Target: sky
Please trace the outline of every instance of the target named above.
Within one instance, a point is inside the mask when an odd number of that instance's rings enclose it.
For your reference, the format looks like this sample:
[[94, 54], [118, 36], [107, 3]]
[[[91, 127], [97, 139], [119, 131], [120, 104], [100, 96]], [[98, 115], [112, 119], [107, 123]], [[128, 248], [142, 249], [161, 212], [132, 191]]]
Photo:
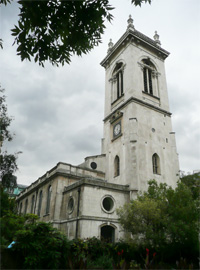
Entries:
[[28, 185], [35, 181], [59, 162], [64, 162], [77, 165], [83, 162], [85, 157], [93, 155], [101, 154], [101, 140], [103, 134], [105, 70], [100, 64], [106, 55], [110, 38], [115, 42], [123, 35], [127, 27], [127, 20], [130, 14], [134, 20], [134, 25], [137, 30], [153, 39], [155, 29], [160, 36], [160, 40], [163, 48], [171, 53], [165, 61], [168, 91], [173, 130], [176, 134], [177, 151], [179, 155], [180, 170], [191, 173], [195, 170], [200, 170], [200, 85], [199, 81], [200, 73], [200, 0], [153, 0], [152, 5], [144, 4], [141, 8], [132, 6], [129, 0], [109, 0], [115, 9], [112, 13], [114, 17], [112, 23], [106, 23], [107, 28], [102, 38], [102, 43], [88, 54], [81, 57], [73, 56], [70, 64], [63, 67], [56, 67], [46, 62], [44, 69], [34, 62], [25, 61], [21, 62], [20, 57], [16, 55], [16, 45], [12, 46], [14, 39], [11, 35], [10, 29], [17, 23], [18, 7], [16, 2], [0, 8], [0, 36], [3, 40], [4, 49], [0, 51], [0, 82], [5, 91], [8, 115], [14, 117], [9, 130], [15, 134], [12, 142], [4, 144], [4, 148], [10, 153], [22, 151], [17, 160], [19, 169], [16, 173], [18, 183]]

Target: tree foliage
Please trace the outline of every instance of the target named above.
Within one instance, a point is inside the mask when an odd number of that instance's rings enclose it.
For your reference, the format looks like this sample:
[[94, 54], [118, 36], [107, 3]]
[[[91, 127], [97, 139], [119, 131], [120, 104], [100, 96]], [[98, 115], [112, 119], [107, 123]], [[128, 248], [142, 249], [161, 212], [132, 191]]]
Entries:
[[3, 41], [4, 40], [0, 39], [0, 48], [3, 49]]
[[132, 201], [119, 209], [118, 208], [118, 213], [122, 227], [131, 233], [135, 241], [140, 245], [153, 248], [155, 250], [163, 250], [167, 247], [172, 251], [177, 251], [181, 254], [198, 254], [198, 236], [199, 230], [198, 226], [199, 214], [199, 200], [193, 198], [193, 195], [190, 189], [184, 183], [178, 182], [177, 187], [173, 189], [165, 184], [158, 185], [155, 180], [151, 180], [149, 183], [148, 191], [138, 195], [137, 199]]
[[162, 184], [159, 188], [155, 181], [150, 181], [149, 186], [148, 193], [138, 195], [137, 200], [134, 200], [130, 203], [125, 205], [117, 210], [120, 220], [121, 224], [125, 230], [131, 232], [134, 240], [138, 245], [143, 244], [144, 246], [153, 247], [159, 246], [165, 244], [165, 240], [166, 236], [165, 234], [166, 230], [166, 222], [167, 224], [166, 216], [162, 214], [166, 207], [166, 200], [164, 200], [165, 195], [166, 191], [166, 185]]
[[12, 251], [17, 254], [19, 254], [21, 266], [25, 269], [61, 269], [61, 264], [63, 268], [67, 269], [65, 264], [67, 264], [67, 258], [69, 251], [69, 243], [65, 235], [60, 232], [55, 228], [52, 227], [51, 224], [43, 222], [35, 222], [26, 224], [23, 229], [18, 231], [16, 234], [16, 243], [17, 244], [13, 245]]
[[199, 172], [197, 173], [187, 175], [183, 175], [180, 180], [183, 183], [191, 190], [193, 197], [194, 200], [196, 200], [200, 198], [200, 174]]
[[10, 199], [8, 195], [4, 190], [4, 189], [0, 184], [0, 218], [8, 214], [9, 213], [14, 213], [15, 209], [15, 200], [11, 198]]
[[4, 89], [1, 88], [1, 85], [0, 88], [0, 95], [1, 93], [0, 100], [0, 142], [2, 143], [6, 140], [10, 141], [12, 140], [12, 136], [8, 128], [9, 128], [12, 119], [9, 116], [8, 118], [7, 111], [6, 98], [4, 94]]
[[[8, 154], [7, 150], [3, 151], [2, 152], [0, 148], [0, 184], [5, 188], [12, 188], [16, 186], [17, 180], [16, 182], [16, 178], [13, 174], [17, 169], [17, 162], [16, 164], [17, 157], [20, 152], [13, 154]], [[1, 85], [0, 88], [0, 146], [1, 148], [6, 141], [10, 141], [13, 139], [13, 135], [10, 133], [9, 128], [10, 124], [12, 120], [7, 114], [7, 111], [6, 98], [4, 94], [4, 89], [1, 88]]]
[[131, 207], [127, 205], [125, 207], [125, 213], [121, 213], [120, 220], [123, 224], [124, 228], [129, 231], [134, 235], [134, 241], [139, 244], [143, 242], [147, 247], [159, 245], [161, 239], [163, 239], [164, 230], [163, 224], [164, 222], [161, 209], [159, 204], [156, 200], [145, 198], [145, 199], [132, 202]]
[[152, 0], [131, 0], [132, 4], [134, 4], [136, 6], [140, 6], [140, 8], [143, 3], [147, 3], [151, 4]]
[[105, 26], [105, 20], [111, 21], [112, 17], [109, 11], [113, 9], [109, 4], [108, 0], [71, 1], [59, 1], [55, 0], [41, 1], [32, 1], [17, 1], [20, 5], [20, 11], [18, 24], [12, 31], [12, 35], [16, 37], [15, 42], [18, 46], [17, 51], [20, 56], [22, 61], [26, 59], [30, 60], [32, 56], [35, 61], [41, 65], [48, 60], [54, 65], [69, 63], [72, 54], [76, 54], [80, 56], [87, 53], [101, 42], [101, 36], [104, 32]]
[[14, 198], [10, 198], [8, 194], [4, 191], [4, 187], [0, 185], [0, 220], [1, 228], [0, 241], [1, 245], [7, 245], [11, 243], [14, 239], [17, 231], [23, 229], [24, 225], [26, 222], [33, 223], [34, 220], [37, 219], [37, 216], [32, 214], [20, 215], [17, 214], [17, 209], [16, 202]]
[[179, 182], [177, 187], [175, 190], [169, 189], [167, 196], [168, 202], [168, 206], [165, 213], [168, 215], [167, 230], [167, 237], [169, 237], [170, 243], [178, 247], [187, 248], [191, 245], [194, 249], [198, 249], [198, 235], [199, 227], [198, 229], [199, 211], [198, 203], [195, 199], [194, 201], [191, 190], [183, 183]]
[[[79, 1], [73, 0], [69, 1], [61, 0], [52, 0], [40, 1], [32, 0], [22, 1], [18, 1], [20, 9], [18, 24], [12, 29], [12, 35], [16, 37], [14, 42], [18, 45], [17, 50], [17, 54], [20, 55], [22, 61], [25, 59], [31, 61], [31, 58], [40, 65], [44, 66], [45, 61], [48, 61], [54, 65], [65, 64], [65, 63], [69, 64], [71, 60], [71, 56], [75, 54], [79, 56], [87, 53], [101, 42], [102, 35], [105, 29], [105, 22], [113, 19], [111, 12], [114, 8], [109, 4], [109, 0], [85, 0]], [[151, 0], [131, 0], [131, 3], [136, 6], [141, 6], [142, 3], [147, 3], [151, 4]], [[0, 3], [5, 5], [12, 2], [10, 0], [0, 0]]]
[[0, 0], [0, 4], [8, 5], [6, 4], [10, 3], [9, 4], [13, 1], [11, 0]]

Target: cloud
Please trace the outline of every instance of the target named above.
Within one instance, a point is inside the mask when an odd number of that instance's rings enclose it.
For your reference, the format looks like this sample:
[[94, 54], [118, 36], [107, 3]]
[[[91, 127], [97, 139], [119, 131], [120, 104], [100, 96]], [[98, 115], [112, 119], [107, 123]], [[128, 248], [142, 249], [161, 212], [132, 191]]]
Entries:
[[105, 82], [104, 69], [99, 64], [106, 55], [107, 47], [110, 37], [115, 43], [126, 30], [126, 22], [130, 13], [133, 15], [134, 23], [136, 29], [153, 38], [154, 30], [158, 30], [163, 47], [171, 52], [170, 56], [166, 60], [166, 69], [170, 106], [173, 115], [172, 120], [173, 128], [176, 133], [176, 137], [181, 169], [187, 171], [199, 169], [199, 114], [200, 116], [198, 81], [199, 76], [198, 59], [200, 55], [199, 48], [200, 43], [198, 33], [199, 28], [198, 5], [199, 1], [194, 0], [192, 4], [186, 1], [179, 0], [175, 1], [171, 0], [164, 2], [156, 1], [149, 5], [145, 5], [141, 8], [136, 8], [128, 2], [124, 2], [120, 0], [110, 1], [116, 8], [113, 12], [115, 18], [112, 24], [108, 23], [102, 44], [83, 57], [73, 57], [71, 64], [60, 68], [52, 67], [48, 62], [44, 69], [33, 62], [22, 62], [16, 54], [16, 46], [12, 46], [13, 40], [10, 30], [17, 21], [18, 10], [15, 2], [1, 10], [1, 35], [4, 41], [4, 50], [0, 52], [1, 61], [0, 66], [0, 82], [6, 90], [8, 109], [9, 115], [13, 115], [15, 119], [12, 123], [11, 130], [16, 133], [14, 140], [6, 146], [10, 152], [23, 151], [18, 160], [19, 170], [17, 174], [19, 183], [29, 184], [61, 161], [73, 164], [80, 164], [86, 156], [100, 154], [101, 140], [103, 133], [104, 103], [104, 90]]

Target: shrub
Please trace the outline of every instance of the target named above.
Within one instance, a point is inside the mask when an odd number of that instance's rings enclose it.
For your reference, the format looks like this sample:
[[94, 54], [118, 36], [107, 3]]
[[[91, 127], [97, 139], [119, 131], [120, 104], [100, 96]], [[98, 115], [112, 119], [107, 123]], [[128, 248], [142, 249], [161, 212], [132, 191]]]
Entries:
[[43, 222], [36, 223], [30, 224], [25, 225], [23, 230], [18, 231], [16, 235], [16, 242], [10, 250], [10, 255], [17, 254], [18, 266], [20, 263], [20, 267], [24, 269], [59, 269], [68, 268], [67, 261], [67, 257], [69, 253], [69, 242], [65, 236], [60, 232], [56, 229], [51, 226], [51, 224]]

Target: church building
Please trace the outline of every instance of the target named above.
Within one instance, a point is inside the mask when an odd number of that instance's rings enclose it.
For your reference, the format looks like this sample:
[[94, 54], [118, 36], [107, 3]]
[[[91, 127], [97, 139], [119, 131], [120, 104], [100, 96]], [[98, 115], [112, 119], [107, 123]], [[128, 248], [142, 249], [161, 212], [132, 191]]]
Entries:
[[66, 163], [60, 162], [54, 167], [24, 190], [17, 198], [19, 213], [33, 213], [38, 215], [40, 221], [51, 222], [53, 226], [64, 232], [69, 239], [96, 237], [100, 239], [104, 238], [114, 242], [124, 237], [124, 232], [120, 226], [116, 212], [118, 208], [136, 197], [138, 192], [146, 190], [148, 186], [148, 180], [154, 179], [159, 183], [166, 183], [174, 188], [179, 178], [179, 165], [175, 139], [175, 134], [172, 130], [164, 62], [170, 53], [162, 48], [157, 31], [152, 39], [136, 30], [133, 24], [133, 19], [129, 16], [127, 30], [114, 45], [110, 39], [107, 55], [100, 63], [105, 70], [105, 93], [104, 134], [102, 140], [102, 149], [100, 155], [86, 157], [84, 162], [77, 166]]

